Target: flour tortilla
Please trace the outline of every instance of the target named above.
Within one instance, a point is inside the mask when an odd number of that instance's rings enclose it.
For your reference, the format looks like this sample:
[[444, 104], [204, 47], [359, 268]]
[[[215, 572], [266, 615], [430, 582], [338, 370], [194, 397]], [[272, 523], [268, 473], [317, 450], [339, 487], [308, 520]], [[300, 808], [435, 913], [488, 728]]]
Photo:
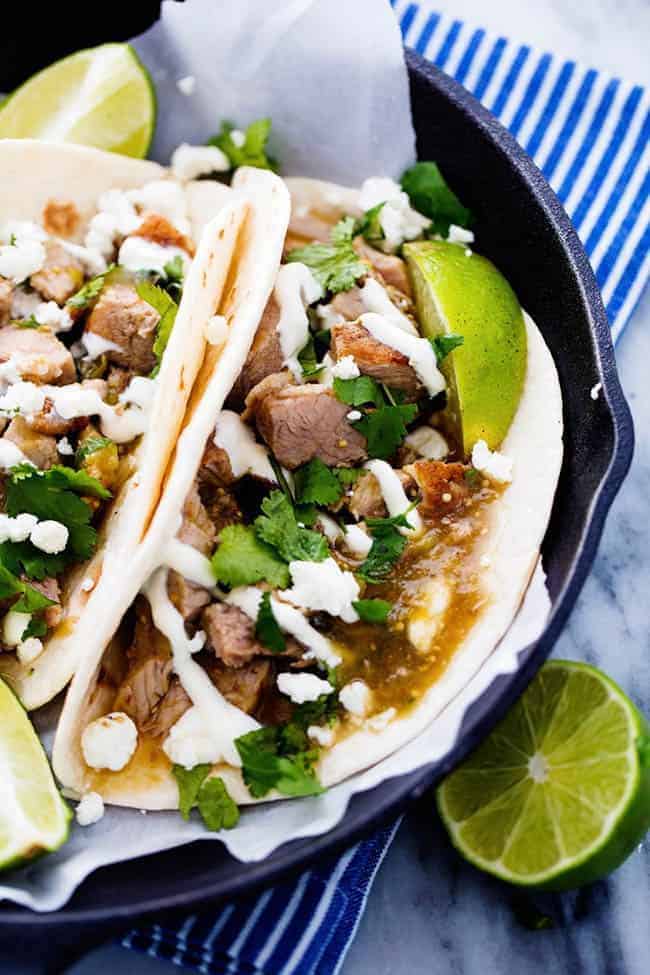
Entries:
[[[514, 479], [489, 507], [489, 525], [481, 550], [486, 566], [481, 578], [487, 605], [477, 622], [455, 652], [449, 666], [415, 706], [379, 731], [358, 730], [322, 754], [316, 770], [321, 783], [327, 787], [375, 764], [418, 735], [451, 702], [481, 668], [511, 624], [521, 602], [537, 560], [550, 513], [562, 461], [562, 403], [558, 376], [550, 353], [535, 323], [525, 314], [528, 345], [526, 379], [518, 410], [501, 450], [513, 460]], [[141, 748], [123, 772], [91, 775], [81, 757], [79, 739], [85, 725], [110, 707], [113, 692], [107, 696], [93, 680], [84, 690], [80, 673], [72, 684], [55, 749], [55, 770], [65, 785], [79, 793], [96, 787], [107, 802], [147, 809], [172, 809], [178, 806], [177, 786], [165, 761], [153, 761], [151, 753]], [[226, 390], [235, 381], [253, 339], [249, 330], [232, 331], [229, 351], [221, 359], [217, 396], [200, 406], [216, 420]], [[350, 211], [352, 190], [341, 191], [342, 210], [337, 207], [335, 188], [328, 184], [325, 204], [319, 196], [317, 180], [288, 180], [294, 208], [296, 204], [295, 183], [299, 183], [299, 206], [311, 199], [320, 215], [330, 206], [330, 220]], [[263, 800], [252, 800], [238, 770], [221, 763], [213, 771], [224, 779], [233, 798], [241, 804], [287, 797], [272, 792]], [[185, 475], [185, 481], [160, 502], [172, 513], [182, 501], [198, 467], [198, 461]], [[255, 313], [260, 319], [265, 303], [259, 295]], [[252, 260], [252, 265], [262, 267], [260, 260]]]
[[[64, 619], [47, 638], [42, 655], [26, 667], [11, 653], [0, 654], [0, 675], [7, 679], [27, 709], [37, 708], [52, 699], [70, 681], [79, 660], [92, 644], [79, 632], [82, 618], [98, 626], [111, 602], [111, 575], [119, 576], [141, 538], [159, 496], [161, 478], [171, 454], [200, 361], [197, 352], [203, 348], [201, 300], [205, 294], [205, 274], [211, 273], [210, 287], [215, 295], [223, 287], [247, 204], [242, 196], [215, 182], [187, 183], [185, 189], [197, 253], [188, 273], [175, 326], [161, 366], [148, 430], [134, 449], [135, 471], [105, 513], [99, 529], [99, 545], [91, 561], [72, 570], [63, 582], [61, 598]], [[0, 225], [10, 218], [41, 223], [44, 206], [50, 200], [74, 202], [81, 219], [73, 240], [83, 240], [87, 224], [96, 210], [98, 196], [110, 189], [133, 189], [152, 181], [170, 177], [160, 165], [80, 146], [48, 144], [34, 140], [0, 140]], [[90, 593], [81, 588], [83, 581], [90, 578], [96, 584]]]

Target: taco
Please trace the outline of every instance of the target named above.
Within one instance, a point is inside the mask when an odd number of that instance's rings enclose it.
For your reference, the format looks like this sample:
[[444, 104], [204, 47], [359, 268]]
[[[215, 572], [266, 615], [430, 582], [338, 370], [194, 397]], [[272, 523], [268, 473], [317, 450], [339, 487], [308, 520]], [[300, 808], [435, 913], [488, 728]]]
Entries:
[[201, 302], [207, 276], [215, 294], [223, 285], [247, 204], [219, 182], [180, 182], [161, 166], [87, 148], [22, 140], [2, 140], [0, 147], [0, 385], [2, 508], [0, 516], [0, 597], [3, 601], [0, 670], [28, 709], [49, 702], [67, 683], [87, 645], [76, 637], [82, 615], [99, 620], [110, 601], [104, 580], [120, 573], [139, 542], [158, 499], [160, 487], [202, 353], [205, 318]]
[[515, 616], [539, 556], [562, 460], [562, 407], [557, 372], [542, 336], [502, 278], [498, 286], [508, 308], [500, 337], [516, 351], [493, 362], [473, 362], [476, 384], [488, 369], [505, 369], [498, 410], [470, 419], [461, 359], [471, 342], [438, 315], [433, 334], [428, 281], [441, 252], [449, 267], [476, 259], [492, 284], [498, 271], [470, 251], [471, 234], [451, 225], [435, 226], [391, 180], [370, 180], [359, 190], [306, 180], [289, 180], [291, 215], [280, 178], [240, 169], [232, 184], [252, 199], [243, 237], [224, 291], [213, 290], [210, 313], [229, 322], [229, 340], [205, 361], [196, 380], [161, 495], [131, 575], [117, 595], [115, 625], [83, 660], [68, 693], [54, 747], [54, 768], [63, 785], [79, 794], [97, 790], [107, 802], [147, 809], [192, 808], [203, 780], [219, 779], [220, 800], [239, 803], [313, 794], [376, 762], [419, 733], [469, 681], [493, 651]]

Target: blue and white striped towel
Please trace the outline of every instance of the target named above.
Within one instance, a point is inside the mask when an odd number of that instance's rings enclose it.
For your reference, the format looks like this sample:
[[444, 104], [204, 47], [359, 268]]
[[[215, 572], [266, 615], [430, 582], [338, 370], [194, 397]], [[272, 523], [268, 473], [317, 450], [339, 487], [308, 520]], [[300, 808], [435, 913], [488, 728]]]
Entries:
[[[570, 215], [595, 269], [615, 339], [620, 335], [639, 298], [650, 273], [650, 178], [648, 167], [650, 128], [649, 96], [642, 88], [475, 28], [437, 13], [427, 1], [392, 0], [406, 43], [462, 83], [496, 115], [535, 160]], [[296, 879], [218, 910], [181, 919], [176, 926], [153, 926], [130, 932], [123, 945], [210, 975], [329, 975], [339, 971], [362, 914], [372, 881], [396, 830], [397, 824], [354, 847], [339, 859], [320, 864]]]

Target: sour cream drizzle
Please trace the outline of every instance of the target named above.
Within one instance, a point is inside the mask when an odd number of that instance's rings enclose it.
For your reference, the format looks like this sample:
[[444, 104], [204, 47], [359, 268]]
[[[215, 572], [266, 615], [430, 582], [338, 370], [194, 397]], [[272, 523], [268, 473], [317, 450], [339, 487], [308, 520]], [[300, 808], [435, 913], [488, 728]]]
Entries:
[[418, 338], [419, 334], [413, 322], [392, 302], [386, 290], [376, 279], [368, 277], [360, 292], [367, 312], [381, 315], [394, 326]]
[[[291, 635], [308, 648], [304, 655], [304, 659], [316, 659], [334, 668], [341, 662], [341, 658], [334, 652], [331, 642], [314, 628], [299, 610], [271, 596], [270, 602], [273, 613], [280, 628]], [[226, 602], [239, 608], [251, 618], [256, 621], [263, 592], [254, 587], [237, 587], [225, 598]]]
[[263, 445], [257, 442], [251, 428], [243, 422], [238, 414], [229, 410], [223, 410], [220, 414], [216, 426], [214, 440], [215, 445], [225, 450], [228, 455], [233, 476], [239, 478], [246, 474], [250, 474], [276, 484], [276, 477], [271, 466], [267, 452]]
[[215, 589], [215, 580], [209, 559], [192, 546], [181, 541], [177, 537], [167, 541], [162, 559], [165, 566], [176, 571], [186, 579], [191, 582], [209, 589]]
[[172, 649], [173, 667], [183, 687], [200, 713], [203, 725], [221, 752], [225, 761], [236, 768], [242, 765], [234, 742], [236, 738], [260, 727], [259, 723], [243, 711], [228, 702], [212, 683], [206, 671], [192, 659], [192, 655], [202, 649], [206, 636], [200, 632], [190, 639], [186, 633], [183, 617], [172, 604], [167, 592], [167, 570], [161, 567], [150, 578], [143, 589], [151, 606], [153, 620], [157, 629], [169, 640]]
[[397, 350], [407, 357], [411, 365], [431, 396], [435, 395], [445, 389], [445, 381], [437, 366], [436, 356], [432, 347], [428, 340], [410, 335], [383, 316], [375, 313], [366, 313], [361, 316], [360, 322], [370, 333], [377, 340]]
[[[367, 462], [365, 466], [373, 475], [379, 484], [386, 507], [391, 517], [405, 513], [409, 507], [410, 503], [399, 478], [397, 474], [386, 461], [375, 459]], [[416, 509], [412, 509], [406, 516], [406, 519], [413, 529], [418, 532], [422, 530], [422, 521]], [[407, 535], [411, 534], [407, 528], [399, 528], [400, 532]]]
[[283, 359], [283, 365], [288, 367], [299, 381], [302, 376], [302, 369], [296, 356], [306, 344], [309, 336], [309, 320], [305, 308], [322, 297], [322, 289], [306, 265], [297, 262], [281, 266], [277, 278], [274, 290], [274, 297], [278, 304], [280, 312], [277, 328]]

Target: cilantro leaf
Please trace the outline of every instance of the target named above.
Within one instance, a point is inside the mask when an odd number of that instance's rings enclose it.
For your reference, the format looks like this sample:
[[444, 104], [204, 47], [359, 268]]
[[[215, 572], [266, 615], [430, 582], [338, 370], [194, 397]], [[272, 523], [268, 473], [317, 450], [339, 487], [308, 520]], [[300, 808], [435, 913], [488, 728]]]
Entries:
[[339, 221], [333, 229], [329, 243], [315, 243], [291, 250], [286, 257], [287, 262], [300, 262], [308, 266], [325, 291], [335, 293], [348, 290], [353, 287], [357, 279], [368, 273], [368, 266], [360, 260], [353, 247], [353, 241], [355, 222], [352, 217], [346, 217]]
[[211, 764], [199, 764], [189, 770], [175, 763], [172, 767], [172, 773], [177, 783], [179, 794], [179, 809], [182, 816], [185, 820], [189, 820], [190, 811], [196, 806], [199, 792], [203, 783], [211, 769]]
[[207, 144], [217, 146], [227, 156], [233, 170], [243, 165], [276, 171], [278, 167], [277, 161], [267, 154], [267, 143], [270, 135], [271, 125], [271, 118], [263, 118], [252, 122], [245, 130], [243, 144], [239, 145], [232, 139], [232, 132], [236, 128], [233, 123], [226, 121], [222, 122], [219, 134], [210, 138]]
[[273, 547], [281, 558], [288, 563], [295, 560], [322, 561], [329, 555], [327, 541], [320, 533], [299, 526], [296, 513], [285, 494], [276, 490], [262, 501], [262, 514], [255, 519], [255, 530], [259, 539]]
[[202, 785], [198, 794], [198, 809], [206, 827], [211, 831], [219, 831], [223, 829], [233, 829], [237, 824], [240, 816], [238, 807], [230, 795], [225, 784], [220, 777], [210, 777]]
[[310, 334], [306, 344], [299, 353], [297, 357], [301, 367], [304, 379], [312, 378], [319, 374], [322, 370], [323, 366], [319, 365], [315, 347], [314, 337]]
[[[83, 471], [76, 471], [71, 468], [56, 465], [46, 471], [41, 471], [29, 465], [21, 464], [11, 469], [6, 484], [6, 512], [13, 517], [24, 512], [33, 514], [40, 520], [54, 520], [64, 524], [68, 528], [69, 536], [65, 552], [54, 557], [54, 562], [60, 567], [68, 561], [85, 561], [92, 555], [96, 544], [96, 531], [90, 524], [94, 510], [80, 495], [88, 495], [102, 499], [110, 498], [111, 494], [100, 482]], [[51, 557], [27, 543], [18, 543], [23, 545], [23, 563], [27, 572], [41, 578], [39, 566], [48, 566], [48, 575], [52, 564]], [[28, 567], [30, 554], [35, 563], [30, 572]]]
[[71, 308], [79, 310], [88, 308], [96, 302], [106, 282], [107, 275], [115, 269], [116, 264], [110, 264], [107, 269], [88, 281], [74, 294], [67, 300], [66, 305]]
[[283, 726], [269, 726], [248, 733], [236, 739], [235, 744], [242, 762], [242, 770], [244, 780], [254, 798], [262, 798], [272, 789], [276, 789], [283, 794], [291, 796], [304, 796], [321, 794], [323, 790], [318, 781], [312, 767], [319, 753], [315, 748], [296, 752], [292, 734], [282, 736]]
[[32, 617], [23, 633], [21, 638], [23, 641], [31, 637], [35, 637], [39, 638], [45, 636], [48, 630], [48, 626], [44, 618], [45, 617], [32, 615]]
[[419, 162], [404, 172], [401, 181], [402, 189], [406, 192], [414, 209], [432, 220], [431, 231], [446, 237], [451, 224], [468, 228], [472, 222], [472, 214], [460, 201], [447, 184], [435, 162]]
[[113, 441], [109, 438], [103, 436], [96, 435], [88, 437], [78, 445], [75, 455], [75, 462], [79, 467], [85, 459], [94, 453], [102, 450], [113, 445]]
[[12, 320], [10, 323], [12, 326], [24, 329], [37, 329], [41, 327], [40, 323], [35, 318], [33, 314], [28, 317], [29, 318]]
[[377, 381], [367, 375], [362, 375], [356, 378], [348, 379], [334, 378], [333, 389], [337, 398], [342, 402], [352, 406], [359, 406], [371, 403], [378, 407], [384, 406], [385, 398], [381, 388]]
[[172, 767], [172, 773], [177, 782], [179, 794], [179, 810], [184, 820], [189, 820], [191, 810], [197, 806], [207, 828], [212, 831], [233, 828], [239, 820], [239, 809], [230, 796], [222, 779], [215, 777], [208, 778], [211, 768], [210, 764], [200, 764], [189, 770], [175, 763]]
[[178, 285], [182, 284], [184, 276], [184, 267], [182, 259], [180, 255], [176, 254], [172, 259], [163, 266], [163, 270], [167, 280], [167, 287], [171, 284]]
[[336, 477], [336, 470], [332, 470], [319, 459], [315, 458], [294, 472], [294, 479], [296, 496], [299, 501], [305, 503], [313, 503], [319, 505], [326, 505], [336, 503], [340, 498], [343, 490], [341, 481]]
[[343, 488], [354, 484], [364, 472], [362, 468], [335, 468], [333, 472]]
[[384, 581], [391, 573], [394, 566], [401, 556], [407, 544], [407, 540], [395, 527], [389, 526], [384, 528], [378, 528], [373, 531], [373, 543], [366, 559], [357, 570], [357, 575], [371, 583]]
[[263, 580], [275, 588], [286, 588], [289, 583], [289, 572], [285, 563], [279, 559], [275, 551], [256, 536], [253, 527], [238, 524], [225, 527], [220, 534], [220, 543], [212, 558], [212, 567], [217, 581], [234, 588], [238, 586], [250, 585]]
[[48, 554], [37, 548], [29, 541], [16, 542], [6, 541], [0, 544], [0, 562], [16, 575], [24, 574], [30, 578], [40, 581], [49, 576], [55, 576], [61, 573], [69, 560], [65, 553], [55, 554]]
[[260, 643], [274, 653], [282, 653], [286, 648], [286, 640], [278, 624], [274, 614], [270, 599], [270, 593], [266, 590], [262, 596], [255, 626], [255, 634]]
[[366, 437], [368, 457], [386, 459], [392, 455], [403, 439], [407, 432], [406, 424], [412, 421], [417, 414], [418, 410], [415, 404], [386, 406], [367, 414], [360, 421], [355, 421], [352, 425]]
[[32, 586], [20, 579], [4, 564], [0, 562], [0, 600], [7, 600], [19, 595], [19, 600], [12, 605], [12, 609], [18, 612], [34, 614], [43, 610], [54, 603], [54, 602]]
[[381, 224], [381, 212], [385, 202], [384, 200], [364, 213], [362, 217], [357, 221], [355, 228], [355, 233], [360, 234], [371, 244], [377, 243], [385, 238], [385, 234]]
[[363, 622], [378, 624], [385, 624], [392, 608], [392, 604], [384, 600], [375, 598], [376, 599], [364, 599], [353, 601], [352, 605]]
[[147, 280], [140, 280], [135, 287], [140, 298], [145, 301], [159, 313], [160, 319], [156, 328], [156, 335], [153, 346], [153, 352], [157, 359], [157, 365], [152, 372], [154, 376], [159, 370], [163, 355], [173, 328], [178, 310], [178, 305], [166, 290]]
[[371, 530], [375, 531], [385, 529], [391, 527], [402, 527], [413, 531], [413, 527], [408, 520], [407, 516], [410, 512], [418, 503], [416, 498], [405, 511], [392, 516], [379, 518], [367, 517], [366, 524]]
[[435, 354], [438, 365], [456, 348], [461, 346], [464, 342], [463, 336], [455, 333], [449, 333], [447, 334], [439, 335], [429, 339]]

